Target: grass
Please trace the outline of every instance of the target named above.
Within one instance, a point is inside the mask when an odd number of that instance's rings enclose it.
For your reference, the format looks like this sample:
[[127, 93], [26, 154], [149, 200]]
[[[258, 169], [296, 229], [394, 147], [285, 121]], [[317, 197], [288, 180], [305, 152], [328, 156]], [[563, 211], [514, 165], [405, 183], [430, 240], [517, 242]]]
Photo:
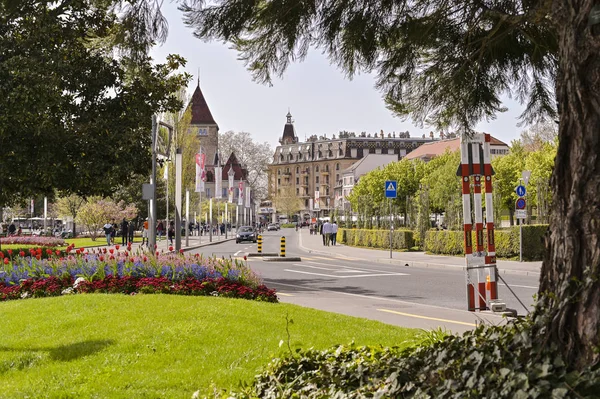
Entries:
[[[235, 389], [241, 381], [250, 382], [253, 376], [274, 357], [288, 352], [288, 341], [293, 351], [298, 347], [324, 349], [339, 344], [355, 343], [361, 345], [408, 346], [419, 332], [364, 319], [355, 318], [286, 304], [276, 304], [221, 298], [156, 295], [138, 295], [134, 296], [91, 294], [5, 302], [0, 304], [2, 319], [0, 326], [0, 398], [190, 398], [196, 390], [207, 395], [213, 387]], [[288, 325], [291, 338], [287, 341], [286, 316], [294, 321]]]
[[[106, 246], [106, 240], [105, 236], [98, 236], [94, 242], [90, 237], [75, 238], [65, 239], [66, 246], [62, 247], [57, 247], [57, 249], [62, 250], [66, 249], [69, 244], [74, 244], [76, 248], [86, 248], [91, 247]], [[12, 244], [2, 244], [2, 249], [13, 249], [33, 247], [37, 248], [38, 246], [34, 245]], [[121, 241], [121, 237], [115, 237], [115, 244], [122, 246]], [[142, 243], [142, 238], [140, 237], [134, 237], [134, 243]]]

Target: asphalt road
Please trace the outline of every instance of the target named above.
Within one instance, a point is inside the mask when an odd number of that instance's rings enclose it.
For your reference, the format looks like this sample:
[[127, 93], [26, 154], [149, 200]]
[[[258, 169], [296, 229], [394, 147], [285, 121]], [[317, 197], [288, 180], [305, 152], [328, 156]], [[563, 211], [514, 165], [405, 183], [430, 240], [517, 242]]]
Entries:
[[[407, 267], [399, 263], [393, 264], [382, 262], [381, 255], [369, 250], [346, 247], [336, 248], [336, 254], [315, 251], [321, 249], [326, 250], [330, 247], [315, 248], [317, 237], [308, 235], [304, 232], [301, 240], [298, 233], [290, 228], [274, 232], [263, 232], [263, 253], [279, 253], [281, 235], [286, 235], [286, 256], [300, 257], [303, 261], [287, 262], [266, 262], [261, 258], [247, 257], [250, 267], [259, 273], [269, 287], [276, 289], [281, 301], [354, 316], [378, 320], [387, 323], [401, 326], [427, 329], [440, 327], [457, 332], [465, 331], [482, 322], [498, 324], [505, 322], [504, 317], [488, 312], [466, 312], [465, 285], [465, 272], [460, 268], [440, 265], [436, 267]], [[228, 241], [193, 250], [206, 256], [241, 258], [248, 253], [257, 253], [257, 244]], [[537, 292], [539, 275], [509, 274], [501, 275], [528, 308], [533, 304], [533, 296]], [[498, 288], [500, 298], [511, 308], [517, 310], [520, 315], [527, 313], [525, 309], [501, 282]]]

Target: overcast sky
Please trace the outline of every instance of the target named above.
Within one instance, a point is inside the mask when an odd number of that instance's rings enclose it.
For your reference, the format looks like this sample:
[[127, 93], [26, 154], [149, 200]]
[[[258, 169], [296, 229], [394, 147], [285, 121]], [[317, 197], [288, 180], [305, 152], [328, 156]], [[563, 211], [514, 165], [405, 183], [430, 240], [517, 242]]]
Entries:
[[[226, 44], [217, 42], [204, 42], [193, 37], [192, 31], [183, 24], [181, 14], [174, 3], [163, 2], [163, 12], [169, 23], [169, 37], [165, 44], [152, 50], [152, 55], [156, 63], [164, 62], [167, 54], [179, 54], [187, 60], [186, 71], [194, 76], [188, 87], [189, 95], [193, 93], [199, 77], [202, 91], [221, 132], [231, 131], [248, 131], [256, 142], [267, 142], [275, 149], [282, 134], [288, 108], [292, 114], [297, 135], [301, 141], [312, 134], [332, 136], [342, 130], [367, 133], [409, 131], [412, 137], [429, 136], [430, 129], [417, 127], [409, 121], [403, 122], [394, 116], [386, 109], [381, 93], [374, 88], [375, 80], [373, 75], [363, 74], [349, 80], [317, 50], [312, 51], [304, 62], [291, 64], [282, 79], [276, 79], [271, 87], [253, 82], [242, 61], [237, 60], [237, 53]], [[489, 133], [508, 144], [514, 139], [518, 139], [523, 128], [516, 126], [523, 106], [508, 99], [504, 104], [509, 110], [490, 123], [483, 122], [477, 126], [477, 130]]]

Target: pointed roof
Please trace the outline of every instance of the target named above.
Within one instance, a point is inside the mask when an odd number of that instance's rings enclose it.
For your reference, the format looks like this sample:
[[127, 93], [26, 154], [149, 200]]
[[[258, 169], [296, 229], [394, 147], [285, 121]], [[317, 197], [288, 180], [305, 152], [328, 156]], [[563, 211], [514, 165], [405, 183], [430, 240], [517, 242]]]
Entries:
[[247, 171], [240, 163], [237, 159], [234, 152], [232, 152], [226, 163], [222, 170], [222, 180], [228, 180], [228, 174], [230, 169], [233, 169], [234, 173], [234, 180], [246, 180], [247, 175]]
[[287, 120], [286, 125], [285, 123], [283, 134], [280, 140], [280, 144], [294, 144], [298, 142], [298, 139], [295, 133], [294, 124], [293, 126], [292, 116], [289, 110], [286, 116]]
[[194, 125], [214, 125], [218, 126], [213, 117], [199, 85], [199, 79], [198, 84], [192, 97], [191, 101], [189, 105], [192, 110], [192, 116], [190, 124]]

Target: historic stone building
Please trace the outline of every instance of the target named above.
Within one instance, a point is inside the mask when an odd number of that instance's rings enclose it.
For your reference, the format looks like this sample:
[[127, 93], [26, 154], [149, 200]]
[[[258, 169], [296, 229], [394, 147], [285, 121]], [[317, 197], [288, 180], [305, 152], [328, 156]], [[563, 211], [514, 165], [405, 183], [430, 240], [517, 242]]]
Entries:
[[311, 136], [303, 142], [299, 141], [292, 120], [292, 115], [288, 112], [287, 119], [280, 142], [275, 151], [273, 161], [268, 167], [269, 197], [273, 199], [285, 192], [294, 194], [301, 199], [304, 207], [301, 211], [302, 218], [306, 219], [317, 214], [321, 217], [328, 216], [335, 206], [334, 188], [342, 183], [342, 172], [368, 154], [394, 154], [398, 161], [420, 145], [438, 140], [432, 137], [411, 138], [409, 132], [391, 133], [386, 134], [382, 131], [378, 134], [342, 132], [329, 138], [325, 136]]

